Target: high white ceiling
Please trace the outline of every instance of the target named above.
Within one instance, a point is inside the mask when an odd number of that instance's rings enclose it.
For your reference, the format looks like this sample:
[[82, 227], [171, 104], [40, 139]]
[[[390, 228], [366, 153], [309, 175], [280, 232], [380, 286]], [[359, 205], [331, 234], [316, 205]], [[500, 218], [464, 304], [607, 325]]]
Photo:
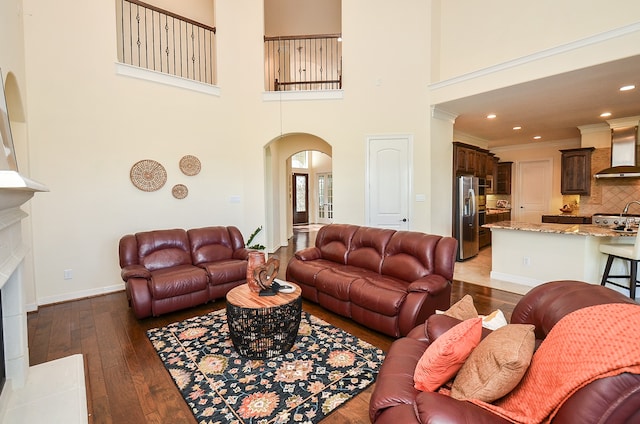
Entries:
[[[622, 118], [640, 115], [640, 55], [538, 80], [440, 104], [438, 108], [458, 115], [455, 122], [455, 130], [488, 141], [489, 148], [510, 145], [580, 138], [579, 126], [603, 123], [608, 119]], [[624, 92], [619, 91], [620, 86], [635, 84], [637, 89]], [[612, 112], [611, 118], [598, 117], [602, 112]], [[485, 117], [490, 113], [495, 113], [497, 118], [490, 120]], [[537, 134], [543, 137], [538, 141], [532, 140]], [[523, 128], [518, 131], [512, 130], [517, 124]]]

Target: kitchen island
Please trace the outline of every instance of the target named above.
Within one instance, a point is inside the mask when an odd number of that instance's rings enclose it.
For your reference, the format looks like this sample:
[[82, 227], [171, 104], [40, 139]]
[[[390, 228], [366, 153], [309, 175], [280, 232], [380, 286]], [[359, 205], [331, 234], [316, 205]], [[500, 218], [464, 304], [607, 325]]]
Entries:
[[[548, 281], [567, 279], [578, 280], [596, 284], [600, 282], [607, 256], [599, 252], [599, 244], [604, 243], [635, 243], [635, 233], [616, 232], [612, 228], [589, 224], [566, 224], [532, 223], [513, 221], [502, 221], [484, 225], [492, 231], [492, 261], [491, 278], [533, 287]], [[614, 261], [614, 267], [619, 266], [619, 271], [624, 271], [622, 261]], [[625, 290], [608, 286], [628, 295]]]

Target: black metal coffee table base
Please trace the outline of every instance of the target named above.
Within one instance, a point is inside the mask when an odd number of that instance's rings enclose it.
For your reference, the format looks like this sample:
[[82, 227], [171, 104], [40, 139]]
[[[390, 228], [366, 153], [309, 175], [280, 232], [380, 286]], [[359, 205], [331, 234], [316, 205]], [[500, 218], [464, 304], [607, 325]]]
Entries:
[[302, 300], [299, 295], [297, 298], [286, 304], [261, 308], [249, 308], [237, 306], [227, 302], [227, 318], [231, 340], [241, 356], [253, 359], [265, 359], [288, 352], [295, 342], [301, 318]]

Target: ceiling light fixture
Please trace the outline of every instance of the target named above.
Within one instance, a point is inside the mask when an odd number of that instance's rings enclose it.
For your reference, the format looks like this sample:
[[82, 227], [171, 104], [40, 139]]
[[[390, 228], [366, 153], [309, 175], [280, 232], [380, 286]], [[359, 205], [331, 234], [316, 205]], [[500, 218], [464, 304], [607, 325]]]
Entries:
[[488, 114], [487, 117], [487, 119], [494, 119], [498, 116], [495, 114]]
[[537, 135], [538, 136], [534, 136], [533, 139], [538, 140], [542, 138], [541, 136]]
[[515, 126], [514, 125], [513, 130], [520, 130], [523, 128], [520, 126]]
[[605, 112], [601, 114], [600, 113], [600, 117], [606, 118], [604, 117], [609, 117], [613, 114], [610, 112]]
[[635, 89], [635, 85], [629, 84], [631, 85], [627, 85], [620, 87], [619, 91], [627, 91]]

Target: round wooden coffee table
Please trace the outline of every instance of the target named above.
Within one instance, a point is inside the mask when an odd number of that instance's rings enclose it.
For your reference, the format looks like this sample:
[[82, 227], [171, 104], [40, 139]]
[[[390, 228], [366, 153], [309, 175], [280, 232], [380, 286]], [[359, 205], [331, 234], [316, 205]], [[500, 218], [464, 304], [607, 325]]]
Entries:
[[300, 322], [302, 306], [301, 288], [293, 283], [285, 282], [296, 289], [291, 293], [278, 293], [272, 296], [261, 296], [257, 293], [252, 291], [247, 284], [240, 285], [229, 291], [226, 296], [226, 304], [227, 320], [231, 339], [239, 354], [250, 359], [265, 359], [285, 353], [290, 350], [295, 342]]

